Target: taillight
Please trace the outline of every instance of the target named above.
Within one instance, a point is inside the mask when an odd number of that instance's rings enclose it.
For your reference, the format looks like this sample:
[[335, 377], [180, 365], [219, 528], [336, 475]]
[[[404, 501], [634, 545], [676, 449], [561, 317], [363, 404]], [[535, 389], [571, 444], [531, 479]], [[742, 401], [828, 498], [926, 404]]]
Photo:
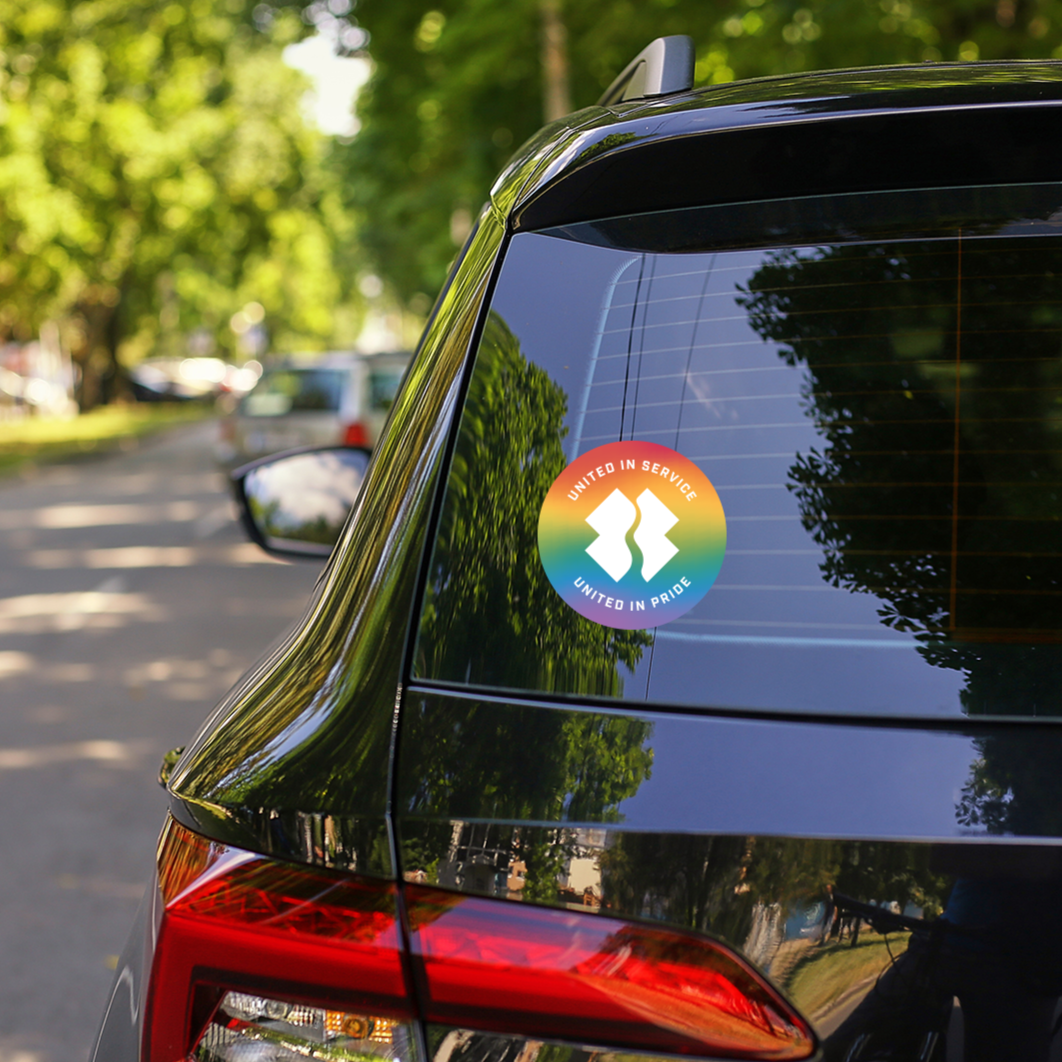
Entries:
[[307, 1058], [325, 1062], [370, 1062], [374, 1057], [383, 1062], [411, 1062], [419, 1058], [410, 1022], [361, 1013], [314, 1007], [300, 1003], [230, 991], [226, 993], [196, 1043], [191, 1057], [197, 1062], [300, 1062]]
[[[631, 1052], [674, 1053], [736, 1059], [806, 1059], [817, 1049], [812, 1030], [757, 972], [723, 945], [699, 935], [596, 915], [472, 897], [421, 886], [404, 887], [277, 861], [210, 842], [171, 821], [159, 845], [159, 885], [165, 905], [155, 951], [144, 1032], [147, 1062], [366, 1058], [375, 1054], [395, 1062], [419, 1062], [415, 1019], [491, 1033], [514, 1034], [534, 1040], [573, 1040]], [[399, 922], [403, 902], [407, 913], [408, 953]]]
[[[276, 1012], [295, 1006], [376, 1022], [385, 1019], [408, 1025], [413, 1016], [406, 982], [396, 914], [396, 886], [269, 860], [209, 842], [171, 821], [162, 835], [159, 854], [159, 883], [165, 907], [155, 950], [145, 1025], [146, 1058], [151, 1062], [176, 1062], [187, 1057], [223, 1013], [222, 1024], [249, 1021], [233, 1011], [232, 995], [267, 999]], [[261, 1029], [250, 1028], [245, 1035], [260, 1040]]]
[[412, 948], [421, 988], [421, 1014], [426, 1020], [478, 1029], [519, 1033], [651, 1051], [741, 1059], [804, 1059], [815, 1050], [810, 1028], [752, 968], [714, 940], [664, 928], [593, 915], [455, 895], [412, 886], [406, 889]]
[[355, 422], [348, 425], [345, 429], [342, 439], [342, 443], [349, 446], [364, 447], [368, 447], [370, 444], [368, 433], [364, 425], [359, 422]]

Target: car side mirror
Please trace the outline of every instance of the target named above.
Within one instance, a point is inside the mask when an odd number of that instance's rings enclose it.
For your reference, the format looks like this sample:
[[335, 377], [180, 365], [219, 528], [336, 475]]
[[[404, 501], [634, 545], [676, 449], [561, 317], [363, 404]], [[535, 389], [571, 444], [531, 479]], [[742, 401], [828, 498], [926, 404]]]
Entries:
[[287, 557], [322, 558], [331, 553], [360, 491], [370, 457], [366, 450], [344, 447], [301, 449], [268, 456], [236, 469], [231, 475], [243, 525], [250, 538], [269, 553]]

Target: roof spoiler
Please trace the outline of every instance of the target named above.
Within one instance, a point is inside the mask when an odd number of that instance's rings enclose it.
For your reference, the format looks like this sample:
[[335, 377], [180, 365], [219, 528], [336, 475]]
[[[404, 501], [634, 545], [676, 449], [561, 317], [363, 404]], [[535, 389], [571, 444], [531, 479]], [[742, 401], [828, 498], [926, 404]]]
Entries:
[[630, 100], [667, 95], [688, 90], [693, 87], [695, 55], [693, 39], [683, 34], [658, 38], [641, 51], [613, 82], [598, 101], [598, 106], [605, 106]]

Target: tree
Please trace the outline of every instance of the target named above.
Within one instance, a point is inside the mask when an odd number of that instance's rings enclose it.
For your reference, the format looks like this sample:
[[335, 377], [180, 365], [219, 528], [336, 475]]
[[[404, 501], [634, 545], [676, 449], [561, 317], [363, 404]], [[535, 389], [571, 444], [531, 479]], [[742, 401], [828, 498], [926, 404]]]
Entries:
[[961, 701], [970, 715], [1056, 715], [1062, 712], [1062, 655], [1056, 643], [1062, 574], [1056, 514], [1055, 396], [1062, 381], [1058, 366], [1060, 314], [1056, 291], [1061, 255], [1053, 243], [999, 238], [988, 241], [885, 242], [772, 253], [741, 300], [756, 331], [777, 343], [786, 362], [807, 366], [807, 406], [827, 444], [797, 457], [789, 478], [805, 526], [825, 552], [821, 570], [828, 584], [877, 596], [883, 624], [918, 634], [927, 661], [968, 674]]
[[334, 264], [337, 241], [350, 238], [350, 224], [321, 161], [323, 141], [299, 112], [305, 81], [281, 62], [282, 47], [306, 31], [292, 12], [280, 12], [256, 28], [249, 0], [183, 0], [146, 4], [118, 0], [0, 0], [3, 94], [0, 110], [0, 229], [6, 252], [0, 275], [0, 330], [10, 338], [29, 339], [46, 319], [58, 319], [82, 372], [81, 405], [87, 408], [110, 396], [120, 350], [135, 357], [155, 348], [183, 354], [187, 335], [196, 329], [224, 347], [234, 342], [226, 323], [234, 312], [251, 299], [265, 306], [267, 324], [278, 345], [323, 344], [333, 334], [332, 308], [347, 295]]
[[564, 5], [548, 0], [448, 0], [425, 12], [424, 5], [366, 0], [357, 7], [358, 20], [370, 34], [369, 50], [376, 72], [357, 103], [362, 130], [349, 146], [337, 148], [337, 162], [348, 174], [349, 203], [358, 211], [364, 245], [398, 293], [407, 300], [418, 293], [435, 294], [442, 282], [449, 262], [494, 179], [515, 148], [553, 115], [565, 94], [575, 107], [590, 105], [635, 52], [658, 34], [686, 32], [692, 12], [695, 27], [706, 27], [705, 6], [685, 3], [686, 15], [657, 0], [644, 6], [603, 0]]
[[[534, 689], [575, 688], [601, 696], [618, 695], [622, 689], [621, 669], [633, 670], [649, 640], [648, 632], [610, 630], [581, 617], [562, 600], [547, 578], [537, 555], [537, 526], [543, 498], [566, 462], [562, 445], [567, 402], [563, 390], [521, 353], [518, 341], [500, 317], [492, 313], [485, 328], [462, 418], [426, 592], [417, 646], [417, 673], [489, 687]], [[494, 840], [499, 850], [519, 855], [527, 870], [526, 897], [554, 900], [558, 870], [577, 848], [573, 833], [559, 824], [618, 820], [620, 803], [635, 793], [652, 768], [651, 724], [635, 718], [585, 713], [545, 712], [530, 706], [458, 702], [409, 705], [403, 721], [403, 778], [416, 779], [414, 790], [398, 794], [401, 805], [413, 816], [452, 819], [476, 818], [489, 806], [491, 818], [512, 822], [557, 822], [558, 829], [516, 830]], [[430, 823], [404, 830], [405, 857], [424, 868], [449, 857], [450, 830]]]
[[1049, 58], [1062, 50], [1062, 0], [727, 0], [567, 0], [439, 0], [430, 7], [407, 0], [361, 0], [355, 12], [361, 29], [367, 31], [375, 73], [357, 105], [362, 130], [350, 145], [337, 147], [336, 164], [346, 175], [350, 203], [361, 214], [363, 244], [380, 272], [404, 299], [437, 292], [458, 243], [511, 151], [555, 113], [547, 101], [559, 99], [566, 81], [572, 107], [589, 107], [632, 57], [656, 36], [689, 33], [697, 44], [696, 82], [701, 86], [750, 77], [829, 68], [965, 59]]

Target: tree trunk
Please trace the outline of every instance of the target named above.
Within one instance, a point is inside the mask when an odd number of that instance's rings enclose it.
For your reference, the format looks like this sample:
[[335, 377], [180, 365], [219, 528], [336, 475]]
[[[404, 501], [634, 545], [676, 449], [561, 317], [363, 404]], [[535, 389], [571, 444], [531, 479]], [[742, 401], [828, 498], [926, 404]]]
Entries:
[[569, 83], [569, 67], [567, 49], [567, 31], [561, 15], [561, 0], [538, 0], [542, 22], [541, 27], [541, 54], [544, 120], [548, 123], [566, 115], [572, 111]]
[[85, 412], [105, 403], [109, 400], [117, 367], [115, 335], [115, 308], [98, 301], [92, 304], [81, 306], [79, 316], [82, 322], [83, 341], [73, 353], [73, 357], [80, 371], [80, 378], [76, 387], [75, 397], [81, 411]]

